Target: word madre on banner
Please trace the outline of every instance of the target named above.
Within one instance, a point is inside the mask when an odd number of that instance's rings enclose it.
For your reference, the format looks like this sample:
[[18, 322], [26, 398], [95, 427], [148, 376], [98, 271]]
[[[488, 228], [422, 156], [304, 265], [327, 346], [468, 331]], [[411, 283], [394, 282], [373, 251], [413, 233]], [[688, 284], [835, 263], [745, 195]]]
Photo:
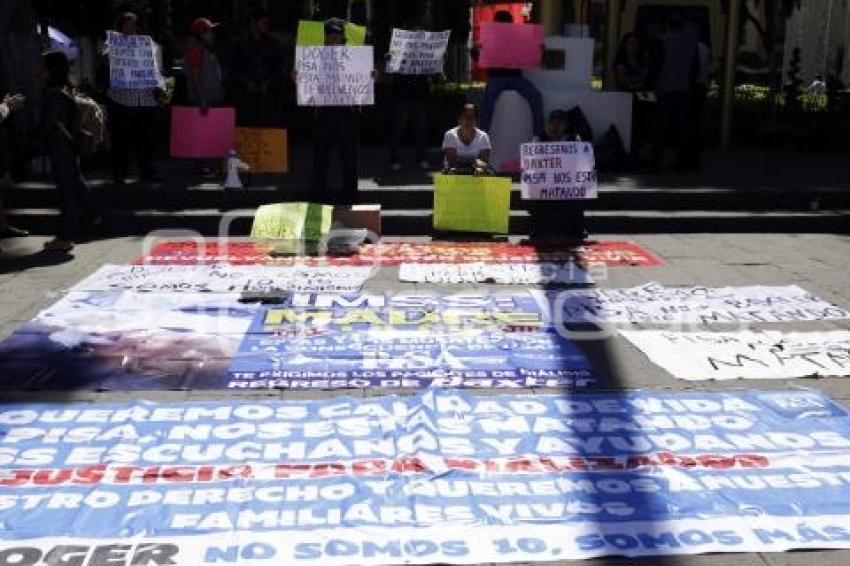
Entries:
[[372, 46], [332, 46], [318, 47], [296, 46], [296, 63], [298, 106], [361, 106], [374, 104], [373, 50]]
[[149, 559], [146, 564], [198, 565], [203, 563], [294, 564], [472, 563], [587, 558], [612, 554], [632, 556], [850, 547], [850, 419], [845, 408], [813, 391], [654, 393], [641, 391], [600, 395], [477, 397], [454, 391], [436, 391], [416, 396], [291, 402], [145, 403], [0, 406], [0, 522], [0, 557], [18, 552], [12, 564], [34, 565], [56, 546], [57, 536], [81, 553], [113, 543], [127, 556], [140, 552], [130, 541], [145, 541], [172, 562]]
[[528, 200], [556, 200], [593, 199], [597, 198], [597, 179], [593, 146], [587, 142], [546, 142], [524, 143], [521, 147], [522, 186], [522, 198]]
[[107, 40], [110, 70], [110, 83], [112, 88], [125, 89], [146, 89], [163, 88], [164, 84], [159, 67], [158, 56], [158, 47], [151, 37], [140, 35], [126, 35], [111, 31], [107, 31]]
[[406, 75], [433, 75], [443, 73], [443, 60], [451, 33], [450, 31], [434, 32], [394, 29], [390, 45], [390, 58], [386, 68], [387, 73], [396, 73]]

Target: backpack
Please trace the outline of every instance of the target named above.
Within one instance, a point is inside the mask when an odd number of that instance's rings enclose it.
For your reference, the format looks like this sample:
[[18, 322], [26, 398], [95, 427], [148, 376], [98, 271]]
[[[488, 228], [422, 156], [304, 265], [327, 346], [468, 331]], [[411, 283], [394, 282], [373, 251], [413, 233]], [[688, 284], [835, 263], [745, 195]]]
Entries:
[[81, 156], [90, 156], [105, 142], [106, 128], [106, 109], [89, 96], [77, 90], [69, 91], [65, 90], [65, 94], [73, 100], [76, 110], [71, 133], [65, 130], [65, 134], [70, 139]]

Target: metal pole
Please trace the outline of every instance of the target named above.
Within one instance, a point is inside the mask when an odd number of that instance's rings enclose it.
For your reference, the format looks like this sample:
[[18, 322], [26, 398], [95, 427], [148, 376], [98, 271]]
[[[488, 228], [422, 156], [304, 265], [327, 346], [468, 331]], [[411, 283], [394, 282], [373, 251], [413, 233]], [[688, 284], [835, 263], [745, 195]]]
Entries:
[[613, 90], [615, 86], [615, 78], [613, 68], [614, 58], [618, 47], [619, 39], [620, 0], [607, 0], [605, 48], [604, 49], [605, 57], [604, 80], [603, 85], [605, 90]]
[[720, 144], [722, 149], [728, 149], [731, 141], [731, 125], [733, 112], [738, 49], [741, 0], [730, 0], [727, 21], [726, 46], [724, 59], [725, 65], [723, 85], [723, 98], [721, 122], [721, 137]]

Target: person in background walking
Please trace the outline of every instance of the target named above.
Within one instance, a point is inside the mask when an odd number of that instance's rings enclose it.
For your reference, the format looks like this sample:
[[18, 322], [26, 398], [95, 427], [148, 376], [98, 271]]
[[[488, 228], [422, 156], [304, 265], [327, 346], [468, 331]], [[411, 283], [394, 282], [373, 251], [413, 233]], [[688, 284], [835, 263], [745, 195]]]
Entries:
[[43, 74], [44, 88], [42, 122], [41, 130], [43, 143], [50, 160], [51, 169], [58, 192], [60, 216], [57, 237], [46, 243], [44, 247], [46, 251], [69, 252], [73, 247], [80, 234], [81, 214], [87, 214], [89, 222], [94, 223], [98, 221], [90, 200], [89, 191], [81, 172], [79, 157], [75, 142], [77, 111], [74, 95], [74, 89], [69, 78], [70, 66], [67, 57], [61, 52], [51, 51], [43, 55]]
[[[198, 18], [191, 23], [190, 28], [191, 37], [187, 44], [184, 55], [187, 77], [187, 91], [189, 104], [198, 107], [203, 117], [208, 114], [209, 108], [223, 104], [225, 100], [222, 67], [218, 56], [213, 47], [215, 40], [215, 29], [219, 25], [206, 18]], [[218, 175], [218, 160], [204, 160], [200, 166], [200, 172], [206, 176]]]
[[[11, 176], [13, 158], [12, 153], [12, 145], [7, 132], [4, 128], [0, 133], [0, 181], [0, 238], [28, 236], [28, 232], [15, 227], [10, 224], [6, 215], [4, 206], [8, 188], [12, 181]], [[10, 115], [23, 108], [26, 103], [26, 97], [21, 94], [7, 94], [0, 101], [0, 125], [2, 125]]]
[[484, 130], [478, 128], [476, 124], [476, 107], [472, 104], [464, 104], [458, 116], [458, 126], [449, 130], [445, 134], [442, 146], [444, 157], [444, 170], [448, 172], [484, 174], [490, 171], [491, 144], [489, 136]]
[[246, 39], [236, 44], [229, 60], [227, 76], [237, 104], [239, 124], [246, 127], [277, 127], [281, 124], [286, 69], [291, 65], [286, 59], [281, 43], [270, 34], [271, 25], [268, 13], [262, 10], [252, 13], [249, 34]]
[[668, 18], [668, 32], [662, 36], [663, 56], [655, 88], [658, 99], [658, 116], [653, 154], [653, 169], [660, 170], [663, 166], [664, 151], [667, 143], [672, 141], [675, 149], [674, 170], [680, 172], [693, 170], [693, 157], [696, 132], [693, 108], [693, 97], [698, 61], [698, 41], [684, 30], [684, 23], [680, 14], [675, 12]]
[[701, 169], [704, 144], [703, 130], [705, 119], [707, 98], [711, 69], [711, 54], [709, 46], [703, 41], [700, 27], [695, 21], [689, 21], [685, 26], [686, 31], [697, 40], [697, 71], [695, 75], [693, 98], [693, 115], [695, 131], [693, 150], [688, 164], [692, 169], [697, 170]]
[[[544, 133], [544, 116], [542, 96], [537, 88], [522, 75], [522, 71], [518, 69], [509, 69], [493, 68], [488, 70], [488, 79], [482, 101], [480, 124], [483, 129], [489, 131], [497, 102], [502, 93], [506, 91], [515, 91], [527, 101], [532, 111], [533, 123], [533, 133], [538, 136]], [[494, 19], [496, 23], [513, 23], [513, 17], [509, 11], [501, 10], [495, 13]], [[545, 49], [541, 44], [541, 50]]]
[[[586, 239], [587, 235], [585, 224], [584, 203], [580, 200], [561, 200], [559, 201], [528, 201], [528, 209], [531, 216], [531, 237], [537, 239], [561, 239], [565, 237], [570, 240], [578, 242]], [[539, 138], [539, 142], [553, 142], [582, 141], [571, 126], [568, 113], [564, 110], [559, 109], [552, 112], [549, 116], [546, 133]]]
[[[355, 204], [358, 199], [358, 166], [360, 109], [354, 106], [326, 106], [316, 108], [313, 139], [313, 149], [314, 159], [311, 184], [311, 194], [314, 201], [331, 203], [335, 200], [328, 194], [327, 181], [331, 151], [335, 149], [339, 152], [342, 169], [342, 204]], [[342, 46], [346, 44], [345, 20], [332, 18], [326, 21], [324, 25], [325, 46]]]
[[[110, 129], [113, 159], [113, 177], [115, 185], [125, 185], [132, 154], [135, 153], [141, 180], [147, 183], [157, 183], [162, 181], [155, 168], [153, 161], [153, 154], [156, 143], [155, 136], [158, 112], [164, 92], [160, 89], [115, 88], [111, 86], [108, 90]], [[130, 11], [119, 16], [115, 26], [116, 31], [125, 35], [136, 35], [140, 33], [138, 16]], [[156, 55], [159, 60], [161, 51], [156, 48]]]

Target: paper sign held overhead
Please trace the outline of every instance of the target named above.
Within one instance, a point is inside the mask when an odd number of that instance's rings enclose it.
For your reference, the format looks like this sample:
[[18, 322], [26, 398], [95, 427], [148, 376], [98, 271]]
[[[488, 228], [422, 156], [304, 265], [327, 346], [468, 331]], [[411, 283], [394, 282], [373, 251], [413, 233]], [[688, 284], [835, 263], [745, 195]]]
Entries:
[[235, 110], [231, 108], [210, 108], [206, 116], [202, 115], [199, 108], [193, 107], [172, 107], [171, 139], [171, 156], [179, 158], [224, 158], [234, 148], [236, 132], [235, 121]]
[[390, 45], [390, 59], [387, 64], [386, 72], [407, 75], [431, 75], [443, 73], [443, 61], [451, 31], [434, 32], [394, 29]]
[[522, 198], [528, 200], [560, 200], [595, 199], [598, 195], [594, 153], [592, 144], [587, 142], [549, 142], [545, 143], [526, 143], [521, 146], [521, 159], [522, 171], [521, 182]]
[[504, 234], [509, 232], [511, 178], [479, 176], [445, 175], [435, 175], [434, 208], [434, 230]]
[[[302, 20], [299, 23], [297, 32], [296, 45], [301, 46], [325, 46], [324, 22], [320, 21]], [[366, 27], [353, 24], [349, 22], [345, 24], [346, 36], [346, 44], [352, 46], [361, 46], [365, 44], [366, 34]]]
[[157, 55], [158, 47], [150, 36], [140, 35], [126, 35], [113, 31], [107, 31], [107, 42], [110, 72], [110, 84], [112, 88], [121, 89], [148, 89], [163, 88], [164, 84], [159, 66]]
[[289, 170], [287, 130], [283, 129], [263, 128], [236, 128], [236, 136], [235, 147], [240, 158], [249, 164], [253, 173], [284, 173]]
[[494, 23], [481, 24], [481, 49], [478, 64], [481, 68], [506, 68], [517, 69], [540, 68], [542, 61], [544, 49], [544, 29], [542, 25], [528, 24]]
[[361, 106], [374, 104], [373, 50], [372, 46], [354, 47], [343, 46], [321, 47], [304, 47], [298, 46], [296, 50], [297, 95], [298, 106]]

